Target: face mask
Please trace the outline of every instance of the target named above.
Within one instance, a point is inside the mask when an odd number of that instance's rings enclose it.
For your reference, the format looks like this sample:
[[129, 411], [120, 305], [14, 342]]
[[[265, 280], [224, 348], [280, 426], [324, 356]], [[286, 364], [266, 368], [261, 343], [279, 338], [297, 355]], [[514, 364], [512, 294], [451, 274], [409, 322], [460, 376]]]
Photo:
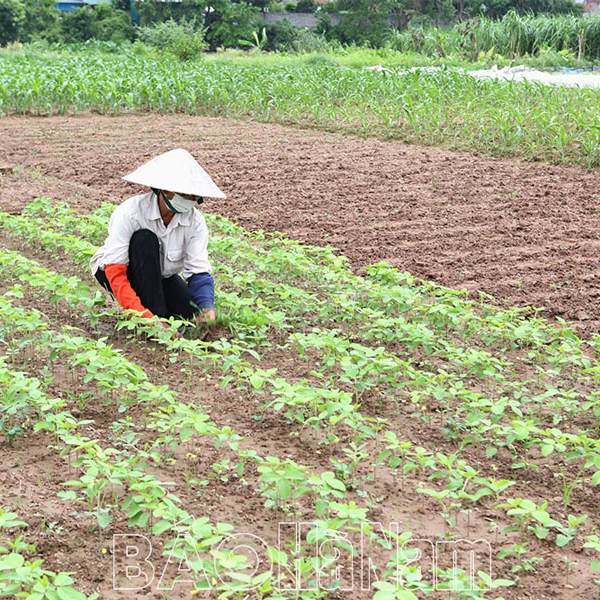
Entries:
[[189, 211], [193, 208], [196, 203], [195, 201], [188, 200], [184, 198], [177, 194], [174, 194], [172, 199], [170, 200], [163, 194], [163, 198], [168, 208], [174, 212], [179, 214], [184, 213]]

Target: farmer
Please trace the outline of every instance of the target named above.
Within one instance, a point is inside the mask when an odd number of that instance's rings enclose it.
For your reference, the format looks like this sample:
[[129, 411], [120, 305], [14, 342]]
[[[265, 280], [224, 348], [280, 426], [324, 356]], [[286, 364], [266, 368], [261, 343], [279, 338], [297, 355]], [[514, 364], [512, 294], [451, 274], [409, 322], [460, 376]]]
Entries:
[[222, 198], [226, 197], [191, 154], [182, 149], [175, 149], [154, 158], [123, 178], [127, 181], [149, 187], [151, 191], [129, 198], [117, 207], [111, 216], [105, 243], [92, 257], [90, 264], [93, 273], [100, 284], [113, 294], [123, 308], [138, 311], [146, 318], [155, 315], [167, 318], [172, 316], [200, 322], [214, 320], [216, 316], [214, 308], [214, 284], [207, 252], [208, 232], [204, 217], [195, 207], [203, 202], [203, 196]]

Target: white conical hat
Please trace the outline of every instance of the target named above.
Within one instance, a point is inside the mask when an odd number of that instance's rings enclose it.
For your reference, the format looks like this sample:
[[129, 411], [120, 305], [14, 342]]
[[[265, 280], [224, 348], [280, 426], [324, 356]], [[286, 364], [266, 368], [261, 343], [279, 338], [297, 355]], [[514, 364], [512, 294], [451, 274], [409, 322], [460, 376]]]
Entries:
[[131, 173], [123, 177], [124, 180], [157, 189], [187, 194], [217, 198], [226, 198], [225, 194], [221, 191], [211, 178], [190, 153], [183, 149], [174, 149], [158, 156], [141, 166]]

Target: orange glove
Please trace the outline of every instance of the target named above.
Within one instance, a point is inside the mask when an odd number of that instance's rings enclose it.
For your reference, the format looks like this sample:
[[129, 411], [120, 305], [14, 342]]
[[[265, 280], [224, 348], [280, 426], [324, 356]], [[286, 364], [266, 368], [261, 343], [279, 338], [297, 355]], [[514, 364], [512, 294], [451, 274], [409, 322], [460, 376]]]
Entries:
[[141, 312], [143, 317], [152, 317], [153, 313], [144, 307], [131, 285], [127, 276], [127, 265], [123, 264], [108, 264], [105, 268], [105, 273], [115, 297], [121, 306], [125, 309], [129, 309]]

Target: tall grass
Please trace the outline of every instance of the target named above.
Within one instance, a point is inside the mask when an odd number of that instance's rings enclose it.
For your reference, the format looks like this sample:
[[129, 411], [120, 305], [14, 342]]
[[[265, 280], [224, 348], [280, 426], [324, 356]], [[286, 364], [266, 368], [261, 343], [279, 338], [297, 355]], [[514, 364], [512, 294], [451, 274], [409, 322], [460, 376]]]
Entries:
[[600, 16], [585, 18], [572, 15], [533, 16], [521, 15], [511, 10], [501, 20], [477, 19], [460, 24], [448, 29], [416, 29], [393, 33], [388, 42], [389, 47], [402, 52], [412, 51], [431, 56], [459, 56], [466, 59], [475, 59], [482, 53], [493, 51], [498, 54], [510, 58], [529, 56], [537, 56], [541, 51], [550, 50], [557, 52], [566, 51], [575, 56], [579, 55], [579, 37], [583, 32], [582, 58], [591, 61], [597, 60], [600, 56]]

